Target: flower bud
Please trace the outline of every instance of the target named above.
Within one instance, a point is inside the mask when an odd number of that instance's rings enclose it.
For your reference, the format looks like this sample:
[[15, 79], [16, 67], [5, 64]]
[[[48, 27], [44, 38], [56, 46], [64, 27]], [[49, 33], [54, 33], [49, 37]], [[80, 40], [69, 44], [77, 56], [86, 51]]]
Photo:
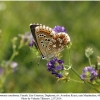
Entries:
[[93, 53], [93, 52], [92, 48], [88, 47], [85, 51], [85, 54], [88, 59]]

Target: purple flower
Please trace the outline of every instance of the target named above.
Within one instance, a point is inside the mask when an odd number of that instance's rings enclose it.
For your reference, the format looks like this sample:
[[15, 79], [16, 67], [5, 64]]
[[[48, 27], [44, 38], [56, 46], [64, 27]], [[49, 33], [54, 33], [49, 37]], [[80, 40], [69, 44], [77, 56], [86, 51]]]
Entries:
[[34, 47], [32, 46], [36, 45], [32, 35], [30, 32], [26, 32], [25, 34], [19, 34], [19, 38], [20, 36], [22, 40], [22, 43], [24, 43], [28, 42], [28, 44], [30, 47]]
[[53, 29], [54, 31], [58, 33], [61, 32], [66, 32], [66, 29], [62, 26], [55, 26]]
[[62, 74], [57, 74], [54, 76], [61, 78], [63, 77]]
[[31, 40], [28, 45], [31, 47], [33, 47], [35, 44], [36, 43], [32, 40]]
[[81, 79], [85, 80], [86, 79], [90, 79], [88, 80], [92, 81], [96, 79], [98, 75], [95, 69], [95, 68], [88, 66], [89, 67], [85, 67], [83, 70], [81, 76], [80, 74]]
[[63, 69], [62, 66], [55, 66], [56, 71], [57, 70], [59, 70]]
[[84, 75], [83, 73], [81, 76], [81, 80], [82, 78], [84, 80], [86, 77], [85, 73]]
[[88, 71], [89, 72], [90, 72], [94, 69], [91, 67], [85, 67], [83, 70], [84, 73]]
[[62, 60], [58, 60], [55, 56], [54, 59], [49, 61], [47, 64], [48, 70], [49, 71], [54, 75], [59, 78], [62, 78], [63, 76], [61, 73], [62, 70], [64, 70], [64, 65], [63, 67], [64, 61]]
[[29, 32], [24, 33], [26, 34], [18, 34], [19, 38], [20, 36], [22, 40], [21, 39], [22, 43], [27, 43], [28, 41], [28, 43], [33, 40], [33, 37], [31, 33]]
[[65, 62], [62, 60], [58, 60], [58, 61], [59, 64], [63, 64]]

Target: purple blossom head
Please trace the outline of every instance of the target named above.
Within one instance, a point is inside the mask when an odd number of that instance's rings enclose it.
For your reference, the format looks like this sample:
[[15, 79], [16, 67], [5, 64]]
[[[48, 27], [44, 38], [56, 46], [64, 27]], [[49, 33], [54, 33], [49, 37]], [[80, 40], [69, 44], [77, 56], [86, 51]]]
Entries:
[[66, 29], [62, 26], [55, 26], [53, 29], [54, 31], [58, 33], [61, 32], [66, 32]]
[[32, 47], [35, 45], [35, 42], [31, 33], [29, 32], [24, 33], [26, 34], [19, 34], [19, 37], [21, 37], [23, 43], [29, 42], [28, 43], [28, 44], [31, 48]]
[[63, 67], [64, 61], [62, 60], [58, 60], [55, 56], [54, 59], [49, 61], [47, 64], [48, 70], [49, 71], [54, 75], [59, 78], [62, 78], [63, 76], [61, 73], [62, 70], [64, 70], [64, 65]]
[[33, 47], [35, 45], [35, 41], [33, 40], [31, 40], [28, 45], [31, 47]]
[[26, 32], [25, 34], [21, 34], [17, 35], [21, 38], [22, 43], [27, 43], [28, 41], [28, 43], [33, 40], [33, 36], [32, 35], [30, 32]]
[[81, 76], [80, 74], [81, 79], [86, 80], [86, 79], [92, 82], [92, 81], [96, 79], [98, 75], [96, 70], [95, 69], [95, 68], [88, 66], [89, 67], [85, 67], [83, 70]]

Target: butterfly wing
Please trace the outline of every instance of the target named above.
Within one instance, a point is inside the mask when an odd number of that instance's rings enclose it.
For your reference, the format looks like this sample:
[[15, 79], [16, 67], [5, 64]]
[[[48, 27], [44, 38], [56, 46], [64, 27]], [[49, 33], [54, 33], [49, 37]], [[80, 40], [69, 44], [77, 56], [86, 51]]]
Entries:
[[32, 33], [32, 35], [35, 41], [35, 45], [38, 50], [38, 46], [35, 33], [35, 28], [38, 26], [40, 26], [40, 24], [30, 24], [30, 28]]
[[51, 28], [41, 24], [31, 24], [30, 27], [32, 34], [36, 44], [36, 46], [39, 50], [42, 56], [43, 57], [48, 58], [46, 59], [53, 57], [57, 54], [61, 52], [64, 48], [70, 41], [70, 38], [67, 33], [63, 32], [57, 33], [54, 32]]
[[49, 55], [47, 51], [46, 50], [47, 47], [49, 43], [53, 37], [53, 33], [54, 34], [51, 28], [50, 27], [46, 27], [45, 25], [41, 26], [37, 26], [35, 29], [35, 32], [37, 43], [41, 52], [44, 57], [48, 58], [48, 54]]
[[49, 55], [47, 51], [46, 53], [46, 49], [48, 45], [48, 44], [51, 40], [53, 36], [54, 33], [53, 32], [51, 28], [49, 27], [44, 26], [46, 25], [36, 24], [30, 24], [30, 28], [34, 39], [35, 40], [36, 46], [39, 50], [42, 56], [47, 58], [48, 54]]
[[59, 53], [64, 50], [64, 47], [70, 42], [70, 38], [67, 33], [63, 32], [58, 33], [54, 34], [54, 35], [50, 42], [49, 43], [47, 49], [49, 50], [47, 50], [49, 54], [53, 54], [53, 56]]

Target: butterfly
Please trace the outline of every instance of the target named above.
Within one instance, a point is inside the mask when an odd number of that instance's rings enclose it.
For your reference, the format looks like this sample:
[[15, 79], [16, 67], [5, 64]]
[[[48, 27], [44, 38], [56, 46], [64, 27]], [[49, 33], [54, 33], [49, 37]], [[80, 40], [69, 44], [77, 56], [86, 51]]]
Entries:
[[34, 38], [36, 48], [40, 51], [42, 58], [43, 59], [48, 59], [53, 57], [58, 54], [62, 51], [63, 51], [65, 46], [70, 42], [70, 38], [67, 33], [63, 32], [59, 32], [59, 33], [56, 32], [51, 28], [47, 26], [40, 24], [30, 24], [30, 28], [33, 36], [33, 40]]

